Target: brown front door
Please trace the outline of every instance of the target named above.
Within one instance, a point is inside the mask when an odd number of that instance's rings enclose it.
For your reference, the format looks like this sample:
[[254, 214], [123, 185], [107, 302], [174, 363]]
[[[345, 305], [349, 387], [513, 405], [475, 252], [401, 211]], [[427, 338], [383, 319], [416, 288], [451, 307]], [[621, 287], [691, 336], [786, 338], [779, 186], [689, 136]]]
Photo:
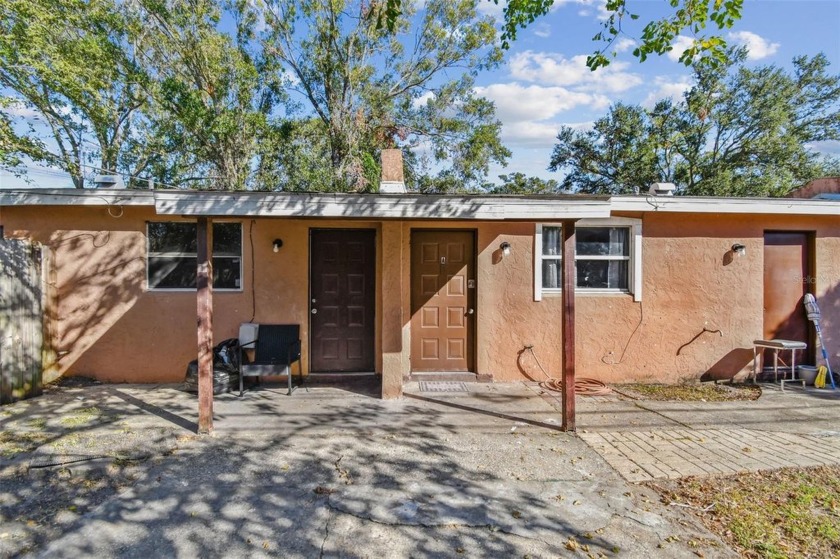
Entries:
[[314, 372], [344, 372], [359, 371], [370, 372], [374, 371], [375, 271], [375, 231], [358, 229], [312, 229], [310, 233], [310, 369]]
[[413, 231], [411, 237], [411, 371], [473, 371], [475, 308], [475, 237], [473, 231]]
[[804, 295], [808, 292], [810, 273], [809, 234], [801, 232], [764, 232], [764, 339], [779, 339], [803, 341], [809, 344], [809, 350], [805, 351], [801, 362], [812, 363], [813, 347], [809, 336], [810, 330], [803, 304]]

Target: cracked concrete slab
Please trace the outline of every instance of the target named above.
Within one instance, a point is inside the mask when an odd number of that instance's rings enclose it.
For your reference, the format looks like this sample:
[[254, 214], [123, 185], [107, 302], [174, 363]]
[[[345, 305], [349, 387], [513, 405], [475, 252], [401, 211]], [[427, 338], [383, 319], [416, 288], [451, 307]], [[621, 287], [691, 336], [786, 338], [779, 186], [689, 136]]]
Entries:
[[[199, 438], [182, 429], [175, 445], [140, 464], [130, 486], [79, 513], [50, 533], [46, 541], [18, 549], [36, 557], [106, 556], [110, 557], [193, 556], [258, 557], [554, 557], [581, 554], [644, 558], [665, 553], [670, 557], [735, 557], [734, 553], [684, 511], [663, 505], [651, 490], [628, 483], [577, 436], [559, 432], [560, 413], [530, 385], [471, 385], [468, 393], [412, 394], [400, 401], [381, 401], [360, 390], [312, 387], [289, 396], [269, 385], [240, 398], [226, 395], [216, 399], [216, 436]], [[108, 393], [109, 412], [126, 419], [137, 413], [137, 425], [152, 432], [162, 426], [195, 424], [195, 398], [168, 387], [119, 386], [95, 388]], [[6, 491], [23, 491], [26, 477]], [[111, 433], [105, 423], [90, 432]]]

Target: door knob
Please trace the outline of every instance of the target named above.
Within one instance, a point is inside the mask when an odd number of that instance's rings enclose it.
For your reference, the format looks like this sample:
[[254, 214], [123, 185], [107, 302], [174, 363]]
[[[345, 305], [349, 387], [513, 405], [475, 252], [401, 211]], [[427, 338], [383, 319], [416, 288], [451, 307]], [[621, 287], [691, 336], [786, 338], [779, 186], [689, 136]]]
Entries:
[[317, 314], [317, 309], [313, 308], [311, 311], [311, 314]]
[[472, 309], [468, 309], [467, 314], [469, 315], [473, 315], [474, 313], [474, 309], [470, 308]]

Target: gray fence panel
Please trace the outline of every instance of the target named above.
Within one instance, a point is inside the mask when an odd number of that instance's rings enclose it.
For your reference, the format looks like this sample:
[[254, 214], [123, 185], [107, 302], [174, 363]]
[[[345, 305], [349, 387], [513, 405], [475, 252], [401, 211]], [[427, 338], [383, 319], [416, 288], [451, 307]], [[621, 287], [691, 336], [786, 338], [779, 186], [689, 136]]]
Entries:
[[5, 240], [0, 238], [0, 403], [7, 403], [39, 394], [41, 389], [43, 332], [41, 253], [39, 246], [28, 241], [11, 239]]

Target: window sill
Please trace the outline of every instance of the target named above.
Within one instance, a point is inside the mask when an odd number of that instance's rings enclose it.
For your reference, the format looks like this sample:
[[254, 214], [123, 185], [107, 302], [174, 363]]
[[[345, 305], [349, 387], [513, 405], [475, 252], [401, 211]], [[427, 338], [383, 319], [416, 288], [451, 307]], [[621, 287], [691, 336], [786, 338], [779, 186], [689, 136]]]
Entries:
[[[196, 293], [198, 289], [192, 288], [183, 289], [185, 288], [144, 288], [144, 292], [149, 293]], [[220, 294], [243, 293], [245, 289], [231, 289], [213, 288], [213, 294]]]
[[[626, 291], [618, 291], [596, 290], [578, 288], [574, 291], [576, 296], [598, 297], [633, 297], [633, 293]], [[553, 290], [549, 291], [543, 290], [541, 295], [545, 298], [559, 297], [562, 296], [562, 290]]]

